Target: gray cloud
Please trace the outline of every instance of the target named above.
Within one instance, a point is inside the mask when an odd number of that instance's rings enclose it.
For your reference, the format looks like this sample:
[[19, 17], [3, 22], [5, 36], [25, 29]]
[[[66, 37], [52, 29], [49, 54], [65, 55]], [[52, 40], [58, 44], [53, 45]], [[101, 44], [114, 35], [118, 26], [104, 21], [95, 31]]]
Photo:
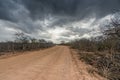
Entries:
[[23, 0], [24, 5], [26, 6], [29, 11], [30, 9], [31, 14], [37, 14], [32, 16], [37, 16], [37, 17], [42, 15], [42, 17], [44, 12], [45, 14], [50, 13], [55, 15], [68, 16], [72, 16], [76, 17], [76, 16], [80, 18], [80, 17], [84, 17], [92, 13], [97, 13], [98, 17], [101, 17], [106, 15], [112, 12], [114, 11], [112, 10], [119, 10], [120, 6], [119, 3], [120, 5], [120, 1], [118, 0], [113, 0], [115, 1], [111, 0]]
[[[0, 20], [1, 24], [5, 24], [6, 28], [11, 28], [17, 31], [19, 31], [19, 30], [32, 35], [32, 36], [36, 36], [36, 34], [42, 38], [50, 38], [49, 34], [48, 36], [47, 34], [48, 30], [52, 29], [56, 29], [57, 27], [61, 27], [66, 29], [70, 31], [63, 34], [62, 32], [61, 36], [67, 37], [74, 36], [72, 35], [77, 35], [81, 36], [87, 33], [90, 33], [91, 31], [90, 27], [94, 27], [93, 28], [99, 24], [100, 20], [108, 15], [110, 15], [116, 11], [119, 11], [120, 7], [120, 0], [0, 0]], [[77, 25], [77, 27], [73, 27], [73, 23], [76, 22], [82, 22], [83, 20], [85, 21], [84, 24], [88, 24], [87, 27], [88, 28], [84, 28], [83, 29], [84, 25]], [[95, 18], [95, 21], [90, 23], [86, 22], [93, 18]], [[2, 31], [0, 37], [1, 38], [3, 38], [4, 33]], [[1, 29], [5, 30], [3, 29], [5, 28], [4, 25], [1, 25], [0, 24]], [[58, 39], [65, 39], [62, 37]], [[46, 33], [44, 34], [39, 34], [41, 33]], [[7, 32], [6, 29], [5, 31]]]

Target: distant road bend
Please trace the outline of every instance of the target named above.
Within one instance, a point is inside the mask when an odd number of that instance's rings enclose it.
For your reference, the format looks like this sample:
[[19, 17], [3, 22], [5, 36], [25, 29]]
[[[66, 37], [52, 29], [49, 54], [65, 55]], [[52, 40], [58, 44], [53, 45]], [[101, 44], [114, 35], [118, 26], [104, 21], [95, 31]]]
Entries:
[[56, 46], [48, 49], [38, 51], [26, 52], [26, 54], [19, 55], [17, 56], [9, 57], [4, 59], [0, 59], [0, 80], [84, 80], [81, 77], [81, 79], [78, 77], [78, 73], [75, 67], [70, 53], [70, 49], [68, 47], [64, 46]]

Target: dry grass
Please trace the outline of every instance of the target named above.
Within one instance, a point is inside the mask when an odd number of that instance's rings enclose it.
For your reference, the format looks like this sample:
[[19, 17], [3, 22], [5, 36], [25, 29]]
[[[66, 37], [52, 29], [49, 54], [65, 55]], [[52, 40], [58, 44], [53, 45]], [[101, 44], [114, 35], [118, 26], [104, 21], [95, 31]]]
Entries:
[[89, 74], [90, 73], [93, 73], [94, 71], [101, 75], [102, 76], [108, 79], [109, 80], [120, 80], [120, 74], [119, 76], [120, 72], [120, 60], [119, 62], [120, 58], [120, 54], [118, 53], [111, 54], [107, 53], [102, 54], [104, 53], [92, 53], [86, 52], [82, 52], [78, 54], [80, 54], [80, 60], [82, 60], [86, 62], [86, 63], [92, 65], [95, 69], [96, 67], [97, 71], [96, 70], [91, 68], [92, 69], [88, 69]]

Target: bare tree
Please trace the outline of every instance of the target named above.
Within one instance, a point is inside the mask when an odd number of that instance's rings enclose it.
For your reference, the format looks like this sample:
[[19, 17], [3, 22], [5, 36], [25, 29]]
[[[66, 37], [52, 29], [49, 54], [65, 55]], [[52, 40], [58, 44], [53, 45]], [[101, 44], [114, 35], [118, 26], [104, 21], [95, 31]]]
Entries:
[[15, 42], [22, 43], [29, 43], [29, 36], [28, 36], [21, 32], [17, 32], [16, 34], [15, 32], [15, 39], [16, 37]]
[[111, 47], [110, 51], [112, 54], [113, 50], [117, 47], [116, 46], [120, 49], [120, 14], [117, 14], [117, 18], [116, 16], [113, 18], [111, 18], [111, 22], [105, 27], [108, 29], [104, 30], [103, 34], [104, 32], [104, 35], [107, 35], [105, 36], [109, 39], [107, 39], [109, 43], [110, 41]]

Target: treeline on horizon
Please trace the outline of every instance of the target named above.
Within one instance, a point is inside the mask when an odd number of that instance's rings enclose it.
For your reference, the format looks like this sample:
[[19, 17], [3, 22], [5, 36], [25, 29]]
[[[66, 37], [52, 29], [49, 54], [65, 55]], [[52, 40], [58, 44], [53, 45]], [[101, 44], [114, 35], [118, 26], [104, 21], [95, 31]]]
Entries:
[[29, 36], [28, 36], [21, 32], [18, 32], [14, 34], [15, 38], [15, 40], [13, 41], [0, 42], [0, 51], [2, 56], [2, 52], [13, 52], [14, 53], [16, 51], [27, 51], [41, 49], [51, 47], [55, 44], [54, 43], [50, 41], [47, 41], [43, 39], [38, 39], [32, 38]]
[[89, 69], [88, 68], [88, 72], [92, 74], [93, 72], [94, 74], [94, 72], [99, 74], [109, 80], [120, 80], [120, 18], [116, 17], [117, 18], [112, 18], [110, 23], [104, 27], [106, 29], [102, 30], [103, 35], [102, 36], [94, 37], [96, 38], [84, 39], [78, 39], [70, 42], [66, 45], [72, 46], [70, 47], [78, 50], [80, 60], [84, 61], [85, 63], [90, 65], [94, 67]]

